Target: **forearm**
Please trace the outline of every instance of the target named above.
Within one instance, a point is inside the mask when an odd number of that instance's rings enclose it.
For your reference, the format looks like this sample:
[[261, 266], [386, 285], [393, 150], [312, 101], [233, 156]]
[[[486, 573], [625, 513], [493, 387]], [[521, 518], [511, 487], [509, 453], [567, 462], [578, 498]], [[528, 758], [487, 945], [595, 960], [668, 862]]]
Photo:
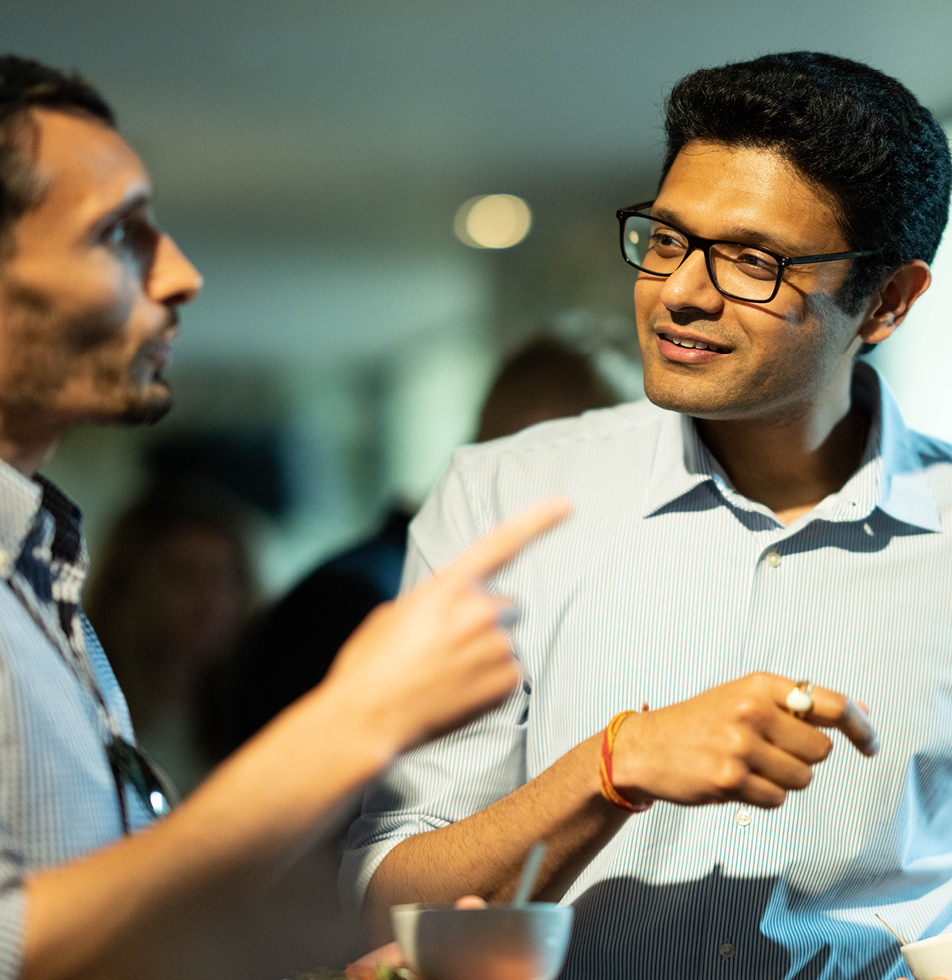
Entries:
[[392, 755], [392, 745], [381, 735], [374, 739], [372, 721], [348, 708], [345, 700], [317, 692], [297, 705], [221, 767], [184, 805], [156, 826], [82, 860], [31, 876], [26, 883], [27, 910], [23, 980], [53, 980], [57, 978], [177, 978], [233, 976], [237, 965], [224, 955], [256, 901], [313, 841], [322, 817], [345, 795], [378, 771]]
[[526, 853], [537, 840], [546, 842], [547, 852], [534, 897], [540, 900], [558, 900], [593, 857], [617, 832], [630, 814], [606, 801], [600, 794], [598, 764], [602, 733], [584, 741], [533, 780], [482, 811], [449, 826], [406, 839], [386, 855], [370, 882], [366, 907], [375, 938], [381, 941], [388, 934], [387, 911], [390, 905], [405, 902], [451, 902], [463, 894], [474, 894], [495, 902], [512, 898]]

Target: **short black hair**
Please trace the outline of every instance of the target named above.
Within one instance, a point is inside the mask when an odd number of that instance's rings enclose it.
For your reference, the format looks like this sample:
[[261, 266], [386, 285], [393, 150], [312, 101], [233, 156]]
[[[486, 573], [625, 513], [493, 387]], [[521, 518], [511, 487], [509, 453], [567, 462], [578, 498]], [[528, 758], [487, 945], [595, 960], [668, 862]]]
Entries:
[[677, 82], [666, 101], [666, 153], [662, 182], [683, 146], [695, 140], [772, 150], [782, 155], [807, 181], [832, 198], [838, 207], [838, 220], [850, 250], [882, 249], [877, 255], [856, 260], [836, 299], [845, 310], [855, 314], [889, 272], [912, 258], [932, 262], [948, 219], [952, 165], [947, 137], [934, 117], [900, 82], [867, 65], [831, 54], [800, 51], [762, 56], [751, 61], [696, 71]]
[[13, 224], [23, 213], [42, 199], [42, 190], [37, 179], [29, 147], [33, 133], [29, 110], [46, 109], [93, 117], [111, 127], [115, 127], [115, 117], [111, 109], [94, 88], [77, 74], [68, 75], [35, 61], [11, 55], [0, 56], [0, 256], [8, 251]]

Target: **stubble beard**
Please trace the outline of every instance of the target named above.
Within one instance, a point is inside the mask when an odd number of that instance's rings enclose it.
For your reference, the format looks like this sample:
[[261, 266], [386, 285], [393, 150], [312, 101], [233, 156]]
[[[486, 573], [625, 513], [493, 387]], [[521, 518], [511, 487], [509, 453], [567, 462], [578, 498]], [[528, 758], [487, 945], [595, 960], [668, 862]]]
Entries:
[[[42, 427], [49, 424], [64, 428], [84, 422], [133, 426], [154, 424], [167, 415], [173, 404], [171, 389], [158, 370], [151, 379], [138, 385], [129, 377], [130, 365], [110, 357], [109, 344], [116, 332], [96, 313], [77, 315], [64, 314], [43, 294], [7, 283], [8, 317], [5, 326], [10, 353], [6, 379], [0, 389], [0, 413], [19, 430], [27, 433], [32, 426]], [[76, 378], [80, 369], [88, 375], [90, 405], [86, 413], [78, 412], [71, 418], [64, 418], [57, 404], [62, 393]], [[156, 335], [164, 334], [174, 323], [174, 315], [170, 311], [168, 320], [157, 329]]]
[[120, 415], [112, 419], [101, 419], [105, 423], [114, 422], [118, 424], [130, 427], [146, 425], [150, 426], [155, 424], [168, 415], [174, 403], [170, 385], [158, 376], [153, 384], [160, 385], [164, 393], [157, 393], [153, 399], [149, 400], [144, 399], [139, 403], [131, 405]]

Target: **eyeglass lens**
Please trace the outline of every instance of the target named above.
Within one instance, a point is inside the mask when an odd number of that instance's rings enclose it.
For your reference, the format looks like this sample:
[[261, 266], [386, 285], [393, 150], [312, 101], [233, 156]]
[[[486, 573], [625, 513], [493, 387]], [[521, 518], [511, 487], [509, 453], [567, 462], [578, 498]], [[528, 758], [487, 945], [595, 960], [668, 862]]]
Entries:
[[116, 783], [121, 805], [124, 830], [128, 828], [125, 790], [129, 785], [133, 788], [146, 810], [155, 818], [166, 815], [177, 801], [177, 796], [171, 782], [159, 768], [153, 764], [139, 748], [117, 736], [105, 746]]
[[[740, 244], [718, 243], [710, 247], [710, 260], [715, 284], [720, 290], [741, 299], [762, 301], [771, 298], [783, 270], [774, 257], [754, 247]], [[687, 239], [682, 232], [646, 217], [630, 215], [626, 218], [623, 234], [625, 253], [629, 261], [645, 272], [668, 276], [678, 268], [687, 255], [690, 247]]]

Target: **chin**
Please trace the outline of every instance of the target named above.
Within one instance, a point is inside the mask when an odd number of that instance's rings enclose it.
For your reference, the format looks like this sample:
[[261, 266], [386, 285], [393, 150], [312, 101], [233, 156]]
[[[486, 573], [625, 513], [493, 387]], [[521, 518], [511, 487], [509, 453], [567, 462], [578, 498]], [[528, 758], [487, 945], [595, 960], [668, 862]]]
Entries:
[[131, 406], [115, 421], [128, 426], [153, 425], [166, 416], [170, 411], [173, 405], [172, 397], [168, 396], [164, 401]]
[[167, 384], [163, 382], [150, 385], [148, 390], [130, 398], [125, 408], [110, 420], [128, 426], [153, 425], [167, 415], [173, 406], [173, 400], [171, 392]]

